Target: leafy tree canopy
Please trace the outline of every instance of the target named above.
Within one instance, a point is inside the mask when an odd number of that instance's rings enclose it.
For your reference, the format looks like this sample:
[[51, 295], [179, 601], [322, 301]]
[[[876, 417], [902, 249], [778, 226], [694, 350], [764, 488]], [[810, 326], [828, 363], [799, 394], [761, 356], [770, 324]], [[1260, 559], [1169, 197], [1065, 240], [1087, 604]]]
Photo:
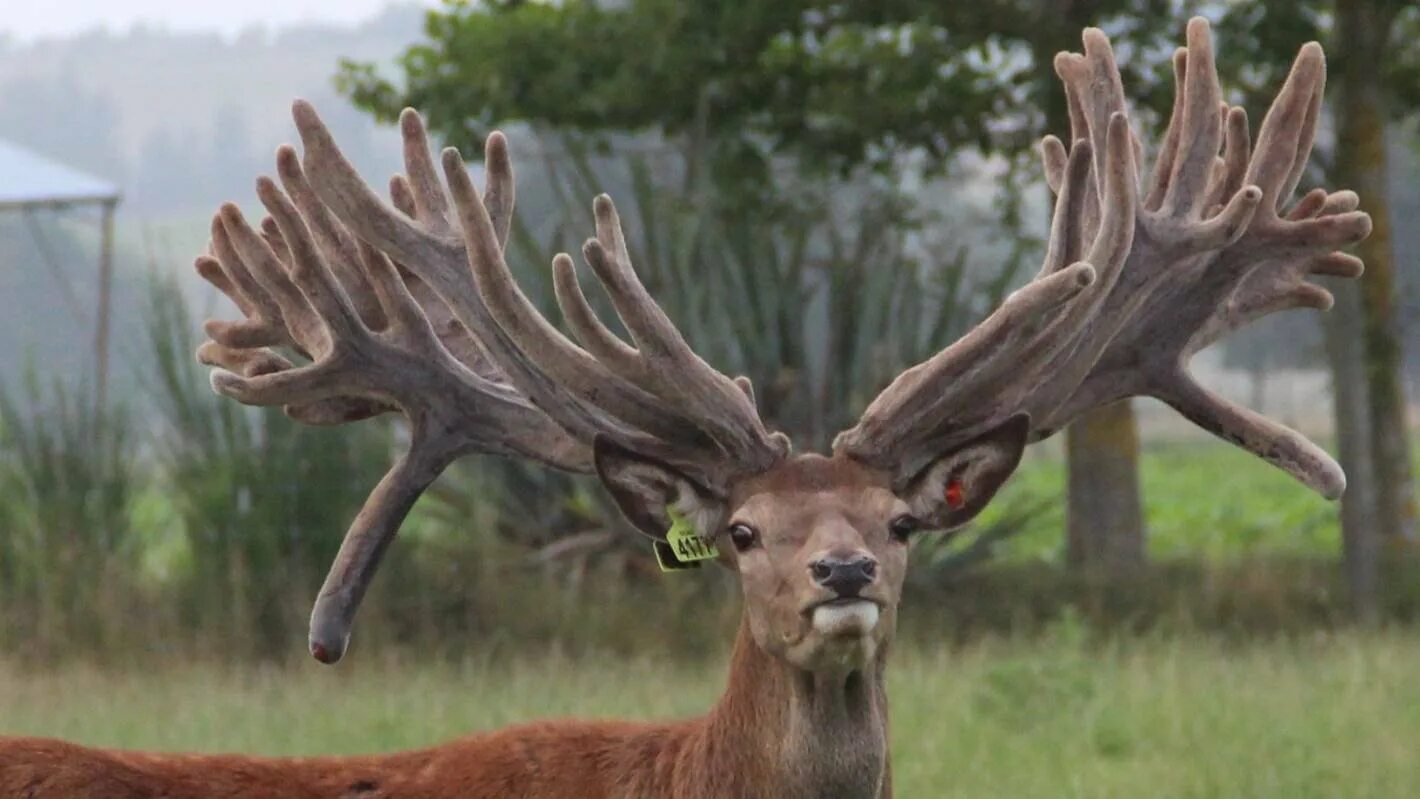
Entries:
[[978, 3], [944, 3], [939, 0], [726, 0], [714, 3], [650, 0], [602, 3], [571, 0], [557, 5], [517, 0], [489, 0], [479, 3], [451, 2], [426, 17], [426, 41], [409, 48], [400, 59], [398, 81], [383, 75], [375, 65], [345, 62], [339, 84], [359, 105], [389, 120], [405, 106], [418, 107], [448, 142], [475, 149], [489, 128], [514, 121], [585, 133], [649, 130], [708, 144], [717, 179], [763, 179], [769, 158], [789, 154], [806, 171], [833, 175], [860, 165], [888, 169], [904, 151], [922, 153], [922, 168], [941, 171], [960, 148], [1012, 154], [1027, 149], [1064, 104], [1048, 63], [1055, 50], [1077, 45], [1081, 25], [1102, 24], [1120, 47], [1144, 56], [1123, 58], [1132, 95], [1147, 107], [1166, 107], [1168, 82], [1159, 80], [1181, 20], [1166, 0], [988, 0]]

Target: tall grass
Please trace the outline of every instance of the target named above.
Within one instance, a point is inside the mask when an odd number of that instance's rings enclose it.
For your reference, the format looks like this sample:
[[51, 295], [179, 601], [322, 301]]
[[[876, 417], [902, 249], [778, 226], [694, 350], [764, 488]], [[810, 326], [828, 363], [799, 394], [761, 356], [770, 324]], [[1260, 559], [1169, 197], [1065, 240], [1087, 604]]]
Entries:
[[130, 416], [122, 407], [97, 408], [89, 391], [69, 388], [57, 381], [46, 387], [32, 371], [24, 385], [24, 402], [0, 388], [0, 598], [7, 610], [0, 618], [0, 639], [20, 641], [44, 651], [91, 639], [101, 634], [104, 603], [129, 587], [139, 543], [129, 521], [138, 475], [134, 467], [136, 451]]

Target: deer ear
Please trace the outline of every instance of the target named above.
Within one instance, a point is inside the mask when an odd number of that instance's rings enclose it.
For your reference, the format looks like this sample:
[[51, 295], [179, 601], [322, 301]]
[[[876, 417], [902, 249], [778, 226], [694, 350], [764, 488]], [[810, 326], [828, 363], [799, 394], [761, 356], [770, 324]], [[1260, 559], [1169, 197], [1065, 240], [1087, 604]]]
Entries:
[[663, 540], [672, 523], [667, 507], [674, 506], [680, 516], [689, 521], [700, 536], [709, 540], [719, 528], [724, 512], [724, 503], [709, 490], [668, 464], [633, 452], [599, 435], [594, 441], [593, 450], [594, 462], [598, 476], [627, 520], [642, 533], [655, 540]]
[[1018, 466], [1029, 436], [1030, 420], [1028, 414], [1018, 414], [996, 427], [938, 457], [911, 478], [902, 496], [925, 529], [952, 529], [967, 523], [983, 509]]

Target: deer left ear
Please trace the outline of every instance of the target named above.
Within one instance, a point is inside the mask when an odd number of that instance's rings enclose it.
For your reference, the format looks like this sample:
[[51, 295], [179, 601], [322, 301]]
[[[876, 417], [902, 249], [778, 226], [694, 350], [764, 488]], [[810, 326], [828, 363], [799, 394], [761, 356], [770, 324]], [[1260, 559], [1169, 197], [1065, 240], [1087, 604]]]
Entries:
[[985, 507], [1019, 464], [1030, 433], [1030, 420], [1028, 414], [1018, 414], [996, 427], [938, 457], [912, 478], [902, 496], [925, 529], [949, 530], [967, 523]]
[[688, 521], [702, 538], [711, 539], [719, 527], [725, 504], [709, 490], [669, 464], [631, 451], [599, 435], [594, 441], [593, 454], [596, 473], [627, 520], [639, 531], [654, 540], [663, 541], [672, 524], [668, 508], [674, 507], [680, 517]]

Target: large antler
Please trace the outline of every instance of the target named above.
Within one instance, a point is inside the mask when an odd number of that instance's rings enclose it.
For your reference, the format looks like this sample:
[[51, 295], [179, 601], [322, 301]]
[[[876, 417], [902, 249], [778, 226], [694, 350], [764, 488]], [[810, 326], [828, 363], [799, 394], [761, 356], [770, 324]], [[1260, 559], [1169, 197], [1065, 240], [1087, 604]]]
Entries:
[[1303, 47], [1262, 126], [1255, 151], [1251, 148], [1245, 111], [1222, 103], [1208, 22], [1196, 17], [1188, 24], [1187, 45], [1175, 54], [1176, 100], [1145, 195], [1139, 195], [1138, 145], [1129, 130], [1120, 78], [1107, 37], [1095, 28], [1084, 32], [1085, 54], [1061, 53], [1055, 63], [1068, 97], [1074, 142], [1070, 149], [1051, 136], [1041, 146], [1049, 184], [1058, 192], [1047, 254], [1040, 274], [961, 340], [900, 376], [873, 401], [858, 424], [838, 437], [834, 449], [908, 477], [936, 452], [1020, 412], [1031, 415], [1033, 439], [1049, 436], [1089, 409], [1135, 395], [1158, 396], [1201, 426], [1276, 465], [1328, 498], [1344, 491], [1345, 477], [1334, 461], [1302, 435], [1226, 401], [1198, 385], [1185, 368], [1194, 353], [1233, 330], [1274, 311], [1300, 307], [1329, 308], [1331, 295], [1306, 279], [1315, 273], [1354, 277], [1362, 272], [1359, 260], [1333, 250], [1365, 238], [1371, 226], [1352, 192], [1313, 191], [1280, 216], [1299, 180], [1314, 141], [1325, 78], [1324, 54], [1315, 42]]
[[[457, 151], [446, 151], [442, 160], [453, 209], [433, 165], [421, 119], [411, 110], [401, 116], [406, 172], [391, 183], [393, 208], [373, 193], [350, 165], [311, 106], [297, 101], [294, 116], [305, 147], [304, 164], [290, 146], [277, 151], [281, 185], [261, 177], [256, 191], [271, 215], [257, 232], [230, 203], [213, 220], [211, 254], [197, 259], [197, 271], [231, 298], [247, 318], [237, 322], [209, 322], [199, 359], [214, 366], [213, 389], [246, 404], [283, 405], [292, 417], [311, 424], [343, 423], [398, 409], [411, 422], [411, 447], [378, 485], [353, 523], [313, 608], [310, 644], [317, 659], [332, 663], [343, 655], [354, 613], [385, 550], [420, 494], [454, 459], [475, 452], [527, 457], [569, 471], [589, 471], [592, 443], [598, 435], [681, 468], [711, 490], [722, 489], [735, 474], [764, 470], [788, 453], [787, 439], [764, 430], [747, 381], [718, 373], [694, 354], [636, 277], [611, 200], [596, 198], [597, 235], [583, 249], [637, 346], [627, 345], [600, 322], [581, 293], [570, 258], [561, 254], [554, 262], [558, 301], [586, 349], [573, 344], [548, 324], [519, 290], [503, 257], [513, 206], [513, 181], [504, 138], [496, 132], [487, 141], [487, 187], [480, 198]], [[299, 367], [271, 350], [282, 345], [311, 360]]]

